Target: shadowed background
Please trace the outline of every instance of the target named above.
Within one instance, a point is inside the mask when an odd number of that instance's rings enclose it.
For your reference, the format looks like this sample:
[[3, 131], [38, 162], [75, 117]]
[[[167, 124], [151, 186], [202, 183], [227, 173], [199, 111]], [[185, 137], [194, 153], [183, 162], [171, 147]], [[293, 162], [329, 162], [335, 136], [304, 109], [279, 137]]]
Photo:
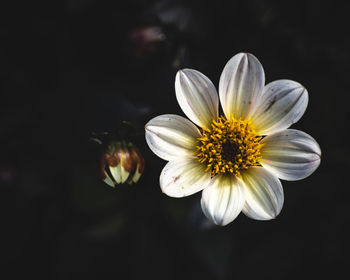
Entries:
[[[350, 46], [348, 38], [348, 10], [345, 4], [325, 3], [318, 1], [145, 1], [120, 1], [69, 0], [13, 3], [2, 9], [0, 36], [1, 118], [0, 194], [3, 273], [9, 272], [6, 280], [32, 276], [38, 279], [146, 279], [151, 278], [180, 279], [282, 279], [338, 277], [344, 273], [348, 264], [349, 185], [347, 179], [349, 153], [347, 132], [349, 116], [349, 78]], [[305, 115], [293, 128], [305, 131], [318, 141], [323, 153], [320, 167], [313, 175], [301, 181], [284, 183], [285, 201], [281, 214], [273, 221], [263, 222], [251, 220], [242, 214], [232, 223], [225, 227], [211, 226], [204, 217], [199, 206], [200, 194], [181, 199], [170, 198], [160, 192], [158, 175], [166, 162], [155, 156], [145, 144], [143, 126], [152, 117], [166, 113], [182, 114], [175, 97], [174, 82], [176, 70], [186, 67], [202, 71], [217, 87], [222, 68], [231, 57], [241, 51], [253, 53], [263, 65], [267, 83], [282, 78], [298, 81], [308, 89], [310, 101]], [[132, 122], [135, 129], [134, 141], [146, 159], [146, 168], [138, 184], [117, 186], [114, 190], [99, 179], [100, 146], [88, 140], [92, 132], [114, 131], [123, 119]]]

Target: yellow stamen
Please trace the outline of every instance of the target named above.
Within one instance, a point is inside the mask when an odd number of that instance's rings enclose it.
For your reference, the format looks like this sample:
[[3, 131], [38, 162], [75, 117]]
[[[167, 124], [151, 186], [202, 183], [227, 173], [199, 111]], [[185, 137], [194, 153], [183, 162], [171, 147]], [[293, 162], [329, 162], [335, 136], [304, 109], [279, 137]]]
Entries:
[[228, 173], [236, 176], [240, 176], [241, 171], [252, 166], [260, 165], [261, 153], [260, 151], [262, 146], [261, 142], [262, 136], [257, 134], [252, 124], [250, 119], [243, 120], [241, 119], [227, 119], [221, 115], [217, 121], [213, 120], [211, 125], [212, 129], [211, 130], [205, 129], [202, 130], [202, 136], [197, 139], [198, 142], [196, 154], [198, 161], [206, 165], [206, 171], [210, 172], [212, 177], [217, 176], [215, 175]]

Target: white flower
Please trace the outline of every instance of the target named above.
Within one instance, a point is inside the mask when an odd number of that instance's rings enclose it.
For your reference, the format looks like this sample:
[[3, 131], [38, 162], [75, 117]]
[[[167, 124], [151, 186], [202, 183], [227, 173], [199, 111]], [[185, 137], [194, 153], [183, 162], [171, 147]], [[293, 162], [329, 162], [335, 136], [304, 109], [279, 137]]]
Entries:
[[[201, 204], [204, 214], [216, 224], [225, 225], [233, 221], [241, 211], [249, 217], [258, 220], [267, 220], [275, 218], [281, 211], [284, 200], [284, 195], [280, 179], [293, 181], [302, 179], [313, 173], [320, 163], [321, 151], [316, 141], [309, 135], [301, 131], [287, 128], [300, 119], [306, 109], [308, 101], [308, 91], [299, 83], [289, 80], [278, 80], [265, 85], [265, 75], [261, 64], [255, 56], [245, 53], [239, 53], [229, 60], [224, 69], [219, 82], [219, 97], [213, 83], [205, 76], [196, 70], [186, 69], [179, 71], [176, 76], [175, 87], [178, 103], [190, 121], [180, 116], [168, 114], [155, 117], [146, 124], [146, 140], [151, 150], [161, 158], [168, 161], [160, 175], [160, 185], [163, 192], [172, 197], [184, 197], [203, 190]], [[224, 115], [219, 116], [219, 98]]]

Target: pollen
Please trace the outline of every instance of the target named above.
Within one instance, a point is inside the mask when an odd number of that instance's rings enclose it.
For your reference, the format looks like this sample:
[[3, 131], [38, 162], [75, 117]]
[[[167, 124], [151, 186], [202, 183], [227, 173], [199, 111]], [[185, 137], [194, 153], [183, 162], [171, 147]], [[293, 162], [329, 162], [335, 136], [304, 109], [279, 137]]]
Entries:
[[196, 154], [198, 161], [206, 165], [206, 172], [211, 172], [211, 178], [219, 174], [230, 174], [236, 176], [240, 176], [242, 171], [252, 166], [256, 166], [260, 165], [262, 144], [261, 142], [262, 136], [256, 133], [256, 131], [250, 119], [243, 120], [241, 119], [227, 119], [223, 116], [220, 116], [217, 121], [213, 120], [211, 125], [211, 129], [202, 129], [202, 136], [197, 139]]

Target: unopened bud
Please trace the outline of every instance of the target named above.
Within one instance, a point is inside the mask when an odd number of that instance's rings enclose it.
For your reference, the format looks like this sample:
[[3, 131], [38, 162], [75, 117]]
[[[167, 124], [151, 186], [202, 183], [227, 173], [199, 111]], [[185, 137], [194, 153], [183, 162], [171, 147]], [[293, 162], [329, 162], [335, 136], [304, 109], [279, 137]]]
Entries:
[[112, 141], [108, 146], [105, 152], [103, 153], [101, 161], [101, 173], [103, 181], [114, 188], [116, 184], [126, 183], [130, 184], [138, 182], [144, 170], [144, 160], [142, 156], [136, 147], [130, 142], [123, 141], [117, 142]]
[[141, 59], [148, 57], [152, 55], [158, 51], [162, 42], [165, 41], [166, 37], [161, 27], [152, 25], [148, 26], [140, 26], [134, 29], [129, 32], [129, 42], [131, 43], [131, 47], [132, 53], [136, 58]]

